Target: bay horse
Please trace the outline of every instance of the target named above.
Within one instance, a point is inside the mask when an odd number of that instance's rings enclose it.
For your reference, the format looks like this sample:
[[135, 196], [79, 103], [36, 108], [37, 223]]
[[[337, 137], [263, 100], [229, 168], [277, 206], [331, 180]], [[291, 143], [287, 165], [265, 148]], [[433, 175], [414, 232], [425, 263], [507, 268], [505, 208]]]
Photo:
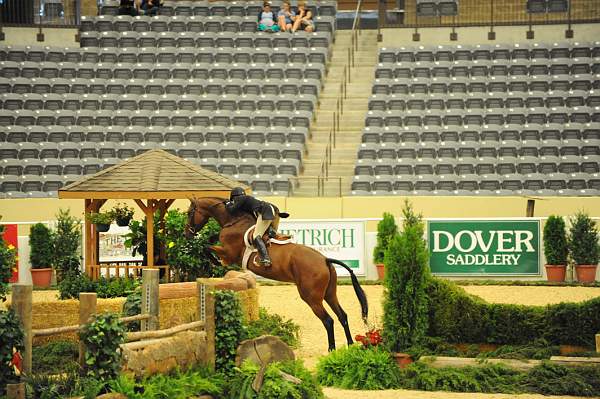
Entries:
[[[360, 304], [363, 321], [366, 323], [368, 315], [368, 302], [364, 292], [351, 268], [340, 261], [326, 257], [317, 251], [305, 245], [290, 243], [282, 245], [272, 244], [267, 247], [273, 264], [269, 267], [255, 266], [254, 261], [255, 253], [250, 257], [247, 268], [258, 275], [278, 281], [295, 283], [302, 300], [308, 304], [314, 313], [322, 322], [327, 332], [328, 350], [335, 350], [334, 322], [323, 305], [324, 299], [337, 317], [344, 330], [348, 345], [353, 343], [346, 314], [340, 305], [336, 294], [337, 284], [337, 275], [333, 264], [339, 265], [349, 271], [353, 287]], [[212, 216], [222, 228], [219, 237], [221, 245], [211, 247], [219, 257], [224, 265], [241, 264], [245, 246], [243, 237], [246, 231], [256, 223], [256, 219], [250, 214], [231, 215], [225, 208], [225, 199], [221, 198], [209, 197], [210, 198], [192, 199], [188, 212], [188, 222], [186, 226], [186, 237], [190, 237], [201, 229]], [[276, 217], [280, 213], [276, 210]]]

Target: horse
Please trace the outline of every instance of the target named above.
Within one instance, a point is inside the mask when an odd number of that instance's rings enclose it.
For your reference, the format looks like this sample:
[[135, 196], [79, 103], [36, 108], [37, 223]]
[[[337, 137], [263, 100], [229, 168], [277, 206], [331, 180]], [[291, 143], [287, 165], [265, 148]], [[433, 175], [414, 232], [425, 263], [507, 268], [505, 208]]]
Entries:
[[[327, 333], [329, 351], [335, 350], [334, 321], [323, 305], [324, 299], [337, 317], [344, 330], [348, 345], [352, 345], [353, 341], [346, 314], [339, 303], [336, 293], [337, 285], [337, 275], [333, 264], [339, 265], [349, 271], [353, 287], [361, 307], [362, 318], [366, 325], [368, 314], [368, 304], [366, 296], [352, 269], [339, 260], [325, 257], [319, 252], [307, 246], [290, 242], [286, 244], [272, 244], [267, 247], [273, 264], [269, 267], [258, 266], [254, 263], [255, 253], [250, 257], [247, 268], [256, 274], [266, 278], [284, 282], [291, 282], [295, 284], [302, 300], [308, 305], [323, 324]], [[245, 248], [244, 233], [256, 223], [256, 219], [250, 214], [232, 215], [225, 209], [225, 199], [213, 197], [192, 200], [188, 212], [188, 220], [185, 233], [188, 238], [192, 236], [204, 226], [211, 217], [217, 221], [222, 228], [219, 237], [221, 246], [211, 246], [224, 265], [242, 264], [242, 258]], [[276, 218], [280, 213], [276, 208]]]

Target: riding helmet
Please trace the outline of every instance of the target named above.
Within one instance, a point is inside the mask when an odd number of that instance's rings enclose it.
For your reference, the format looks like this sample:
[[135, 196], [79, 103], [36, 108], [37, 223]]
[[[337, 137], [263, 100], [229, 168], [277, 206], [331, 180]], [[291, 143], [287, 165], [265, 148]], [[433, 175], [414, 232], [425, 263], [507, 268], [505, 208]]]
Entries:
[[233, 200], [234, 197], [241, 196], [245, 195], [245, 192], [243, 188], [239, 187], [236, 187], [231, 191], [230, 196], [230, 200]]

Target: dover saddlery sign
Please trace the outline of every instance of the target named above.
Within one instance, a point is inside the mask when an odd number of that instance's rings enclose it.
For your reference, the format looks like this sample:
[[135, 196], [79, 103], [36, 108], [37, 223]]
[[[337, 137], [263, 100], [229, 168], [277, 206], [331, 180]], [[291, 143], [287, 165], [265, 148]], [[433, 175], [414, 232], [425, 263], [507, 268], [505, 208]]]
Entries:
[[[365, 251], [365, 230], [364, 221], [328, 220], [281, 220], [279, 227], [279, 232], [292, 236], [295, 242], [306, 245], [322, 253], [324, 256], [337, 259], [344, 262], [353, 270], [356, 275], [365, 275], [364, 257]], [[336, 265], [336, 271], [338, 275], [345, 276], [350, 275], [346, 270]]]
[[540, 220], [525, 220], [521, 219], [501, 220], [449, 220], [428, 220], [428, 241], [431, 269], [433, 273], [443, 275], [540, 275]]

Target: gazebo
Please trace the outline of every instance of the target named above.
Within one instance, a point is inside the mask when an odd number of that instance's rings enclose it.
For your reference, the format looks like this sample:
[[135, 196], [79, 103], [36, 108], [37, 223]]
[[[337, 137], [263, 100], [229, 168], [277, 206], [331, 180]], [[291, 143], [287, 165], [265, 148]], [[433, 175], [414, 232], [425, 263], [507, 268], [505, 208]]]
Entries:
[[[60, 199], [83, 199], [85, 203], [85, 235], [84, 258], [86, 275], [98, 279], [102, 267], [107, 268], [106, 274], [110, 276], [110, 269], [115, 268], [118, 276], [121, 268], [126, 268], [126, 276], [130, 269], [155, 268], [154, 253], [154, 213], [159, 210], [161, 227], [164, 227], [164, 216], [169, 208], [176, 199], [190, 199], [196, 197], [228, 197], [231, 189], [240, 186], [249, 191], [248, 187], [220, 174], [203, 168], [162, 150], [154, 149], [70, 184], [59, 190], [58, 195]], [[99, 257], [99, 235], [94, 224], [89, 221], [87, 216], [91, 213], [99, 211], [108, 199], [125, 199], [134, 200], [146, 216], [147, 236], [147, 265], [101, 265]], [[166, 269], [168, 274], [168, 266], [159, 266]]]

